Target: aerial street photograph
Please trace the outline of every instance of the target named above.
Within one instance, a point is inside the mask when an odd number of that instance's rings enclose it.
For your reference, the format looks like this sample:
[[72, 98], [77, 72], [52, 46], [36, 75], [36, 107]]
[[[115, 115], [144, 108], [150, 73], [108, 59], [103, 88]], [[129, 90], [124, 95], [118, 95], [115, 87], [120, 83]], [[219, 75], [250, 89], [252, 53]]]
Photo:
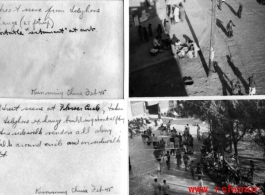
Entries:
[[160, 195], [217, 194], [247, 194], [264, 195], [265, 191], [265, 100], [240, 100], [233, 99], [229, 100], [175, 100], [141, 101], [130, 101], [128, 105], [128, 110], [129, 178], [129, 195]]
[[129, 0], [129, 97], [167, 97], [190, 96], [198, 96], [265, 95], [265, 68], [264, 64], [265, 60], [265, 13], [264, 0]]

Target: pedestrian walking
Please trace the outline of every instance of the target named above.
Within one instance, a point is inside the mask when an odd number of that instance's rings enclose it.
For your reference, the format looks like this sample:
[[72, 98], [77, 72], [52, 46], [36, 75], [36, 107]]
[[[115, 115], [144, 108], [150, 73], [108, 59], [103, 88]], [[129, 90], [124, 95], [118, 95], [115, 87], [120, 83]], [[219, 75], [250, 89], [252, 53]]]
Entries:
[[185, 171], [187, 171], [188, 163], [189, 158], [187, 154], [185, 153], [184, 152], [183, 159], [185, 167]]
[[160, 156], [156, 159], [157, 161], [156, 160], [157, 163], [157, 172], [161, 172], [161, 156]]
[[139, 25], [138, 30], [138, 32], [141, 42], [144, 42], [143, 29], [141, 25]]
[[149, 37], [153, 37], [152, 25], [153, 24], [149, 23], [148, 28]]
[[182, 136], [180, 132], [178, 137], [179, 139], [179, 148], [182, 144]]
[[181, 2], [179, 5], [179, 13], [181, 22], [184, 22], [185, 21], [185, 17], [186, 15], [185, 14], [185, 10], [183, 5], [182, 4]]
[[160, 147], [162, 151], [162, 155], [163, 155], [165, 148], [165, 140], [164, 142], [163, 137], [160, 141]]
[[190, 129], [189, 124], [187, 124], [184, 129], [184, 135], [187, 136], [189, 135]]
[[181, 156], [182, 158], [181, 153], [182, 152], [178, 149], [177, 148], [176, 155], [177, 163], [177, 167], [180, 168], [181, 162]]
[[165, 34], [170, 35], [170, 28], [171, 28], [169, 23], [165, 18], [164, 20], [164, 28]]
[[163, 183], [162, 188], [162, 190], [164, 195], [169, 195], [169, 190], [170, 188], [168, 184], [166, 184], [166, 180], [163, 180], [164, 185]]
[[173, 136], [172, 135], [169, 139], [170, 143], [170, 150], [171, 148], [170, 153], [172, 155], [174, 155], [175, 151], [175, 140]]
[[195, 179], [195, 170], [193, 169], [195, 169], [194, 165], [195, 166], [193, 161], [191, 161], [190, 168], [192, 178]]
[[149, 37], [148, 32], [146, 27], [143, 27], [143, 30], [144, 42], [148, 42], [149, 41]]
[[249, 76], [249, 95], [255, 95], [256, 93], [256, 84], [254, 79], [254, 75], [253, 74], [250, 78]]
[[[199, 182], [198, 183], [198, 187], [201, 188], [203, 187], [203, 181], [200, 175], [198, 178]], [[200, 190], [200, 195], [204, 195], [205, 193]]]
[[[158, 24], [157, 31], [157, 35], [159, 39], [162, 39], [162, 34], [163, 32], [161, 24]], [[161, 114], [159, 111], [158, 118], [161, 119]]]
[[172, 6], [172, 8], [169, 18], [170, 16], [171, 25], [175, 25], [174, 12], [174, 6]]
[[239, 3], [239, 8], [237, 14], [240, 19], [242, 14], [243, 8], [242, 3]]
[[167, 157], [166, 162], [166, 164], [169, 171], [170, 168], [170, 154], [168, 150], [166, 156]]
[[191, 134], [190, 135], [190, 146], [192, 149], [193, 151], [193, 138]]
[[167, 2], [166, 10], [168, 18], [170, 16], [171, 10], [171, 5]]
[[179, 22], [179, 13], [180, 15], [179, 11], [179, 7], [177, 5], [174, 10], [174, 16], [175, 24]]
[[222, 3], [226, 1], [224, 0], [219, 0], [219, 9], [222, 10]]
[[199, 124], [197, 124], [197, 139], [200, 140], [201, 139], [200, 136], [201, 133]]
[[235, 28], [234, 22], [233, 24], [232, 20], [230, 20], [227, 25], [227, 30], [228, 36], [230, 39], [233, 35], [233, 25]]
[[160, 195], [161, 191], [161, 187], [160, 183], [157, 182], [157, 178], [155, 178], [153, 183], [152, 184], [154, 188], [154, 195]]

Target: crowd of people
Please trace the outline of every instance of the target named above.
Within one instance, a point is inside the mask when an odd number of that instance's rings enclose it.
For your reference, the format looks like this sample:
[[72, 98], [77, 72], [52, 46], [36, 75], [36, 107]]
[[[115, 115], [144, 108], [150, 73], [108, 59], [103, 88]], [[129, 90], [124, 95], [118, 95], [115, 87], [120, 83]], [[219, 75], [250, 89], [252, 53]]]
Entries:
[[[199, 184], [203, 183], [202, 178], [206, 174], [212, 178], [217, 184], [223, 187], [230, 185], [231, 186], [235, 186], [242, 185], [242, 181], [246, 181], [250, 184], [243, 184], [249, 186], [259, 186], [260, 191], [264, 190], [263, 183], [253, 183], [253, 177], [255, 169], [254, 161], [250, 161], [247, 175], [244, 174], [241, 169], [237, 168], [238, 158], [235, 155], [227, 157], [217, 149], [213, 142], [213, 140], [209, 134], [208, 138], [202, 138], [201, 129], [198, 123], [193, 124], [197, 130], [197, 139], [202, 140], [201, 155], [201, 160], [194, 160], [191, 156], [193, 153], [193, 137], [190, 133], [190, 124], [185, 125], [183, 133], [179, 132], [173, 127], [172, 128], [171, 120], [163, 123], [160, 112], [156, 121], [162, 121], [162, 124], [158, 128], [162, 127], [166, 129], [167, 137], [161, 137], [156, 135], [152, 126], [156, 126], [156, 122], [153, 122], [147, 118], [139, 118], [129, 121], [129, 125], [131, 128], [136, 127], [145, 127], [145, 131], [141, 131], [143, 143], [153, 147], [154, 149], [153, 153], [157, 166], [157, 172], [160, 173], [165, 170], [172, 170], [172, 160], [176, 159], [176, 169], [182, 169], [190, 174], [191, 178], [195, 179], [199, 178]], [[156, 178], [152, 184], [154, 188], [155, 194], [168, 194], [170, 189], [169, 184], [164, 180], [162, 185]], [[129, 168], [131, 171], [131, 163], [129, 157]], [[184, 167], [180, 168], [183, 163]]]
[[[157, 25], [156, 31], [156, 35], [154, 36], [152, 25], [150, 22], [147, 27], [142, 27], [140, 24], [138, 28], [138, 33], [142, 42], [148, 42], [150, 38], [154, 37], [153, 40], [153, 46], [150, 50], [150, 55], [156, 55], [167, 50], [171, 50], [172, 54], [176, 57], [181, 59], [185, 57], [190, 58], [197, 57], [198, 52], [200, 49], [195, 42], [190, 39], [183, 43], [177, 38], [175, 34], [170, 38], [171, 25], [176, 25], [179, 21], [184, 22], [186, 16], [184, 7], [182, 3], [176, 4], [169, 4], [167, 0], [166, 0], [166, 4], [167, 4], [166, 8], [167, 18], [165, 18], [163, 22], [163, 26], [160, 24]], [[163, 31], [165, 35], [163, 37]]]
[[128, 129], [131, 140], [132, 139], [134, 135], [138, 135], [140, 133], [144, 132], [146, 135], [147, 131], [149, 135], [151, 133], [149, 133], [151, 130], [150, 126], [151, 122], [146, 116], [146, 118], [140, 117], [141, 118], [136, 118], [132, 120], [128, 121]]

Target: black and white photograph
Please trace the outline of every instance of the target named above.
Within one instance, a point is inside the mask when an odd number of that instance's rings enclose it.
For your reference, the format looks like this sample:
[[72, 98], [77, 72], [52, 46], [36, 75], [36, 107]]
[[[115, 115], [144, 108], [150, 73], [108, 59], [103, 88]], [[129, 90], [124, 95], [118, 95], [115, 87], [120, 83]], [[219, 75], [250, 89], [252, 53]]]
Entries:
[[150, 101], [131, 101], [128, 107], [129, 115], [128, 114], [129, 166], [129, 194], [132, 195], [144, 194], [148, 195], [191, 194], [264, 194], [265, 190], [265, 124], [264, 120], [265, 110], [265, 100], [234, 100], [172, 100]]
[[167, 97], [190, 96], [201, 96], [264, 95], [265, 78], [264, 80], [265, 69], [263, 65], [265, 61], [264, 54], [264, 40], [265, 23], [264, 0], [129, 0], [129, 97]]

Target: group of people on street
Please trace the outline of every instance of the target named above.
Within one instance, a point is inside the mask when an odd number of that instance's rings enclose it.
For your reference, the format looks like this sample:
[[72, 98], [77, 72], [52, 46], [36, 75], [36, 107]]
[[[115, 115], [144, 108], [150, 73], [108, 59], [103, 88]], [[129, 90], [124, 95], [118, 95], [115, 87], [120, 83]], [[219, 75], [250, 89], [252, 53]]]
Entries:
[[185, 42], [187, 43], [182, 44], [178, 38], [177, 38], [174, 33], [172, 38], [171, 45], [171, 50], [174, 57], [179, 57], [177, 58], [181, 59], [185, 57], [192, 58], [196, 58], [198, 56], [198, 52], [200, 49], [194, 41], [190, 39]]
[[181, 22], [185, 21], [185, 11], [184, 7], [182, 3], [176, 4], [169, 4], [169, 2], [170, 1], [166, 0], [166, 5], [167, 3], [166, 9], [167, 15], [170, 20], [172, 25], [174, 25], [179, 22], [179, 18], [181, 21]]
[[[166, 180], [163, 180], [163, 184], [162, 185], [158, 182], [157, 178], [155, 178], [153, 183], [152, 184], [152, 185], [154, 189], [154, 195], [161, 195], [162, 192], [163, 194], [164, 195], [169, 195], [170, 186], [167, 184]], [[201, 187], [205, 186], [204, 185], [203, 181], [201, 177], [202, 176], [198, 176], [198, 185], [196, 186]]]
[[150, 134], [151, 128], [149, 127], [148, 129], [147, 126], [152, 123], [151, 122], [148, 118], [146, 118], [140, 117], [142, 118], [137, 118], [130, 121], [128, 121], [128, 131], [129, 129], [130, 138], [133, 139], [133, 136], [141, 132], [139, 131], [142, 129], [144, 129], [148, 131], [146, 132], [150, 135], [152, 132]]
[[142, 25], [139, 25], [138, 28], [138, 32], [141, 42], [147, 42], [150, 40], [148, 39], [153, 37], [153, 33], [152, 24], [150, 23], [149, 22], [148, 27], [142, 27]]
[[155, 177], [153, 184], [152, 182], [152, 186], [154, 187], [154, 195], [161, 195], [161, 191], [163, 194], [164, 195], [169, 195], [169, 191], [170, 187], [169, 186], [166, 182], [166, 180], [163, 180], [163, 185], [162, 185], [159, 183], [158, 182], [156, 178]]

